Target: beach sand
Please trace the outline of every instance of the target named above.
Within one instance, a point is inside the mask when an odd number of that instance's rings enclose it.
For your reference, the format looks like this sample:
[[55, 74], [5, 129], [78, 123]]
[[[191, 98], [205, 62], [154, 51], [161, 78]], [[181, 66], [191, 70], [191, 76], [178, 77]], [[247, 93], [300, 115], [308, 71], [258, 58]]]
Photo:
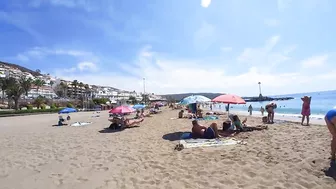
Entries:
[[[301, 126], [296, 123], [282, 121], [269, 126], [269, 130], [241, 133], [236, 137], [245, 141], [248, 145], [239, 145], [185, 149], [178, 151], [174, 150], [181, 132], [190, 131], [192, 121], [184, 119], [169, 119], [177, 116], [178, 110], [166, 110], [162, 113], [146, 119], [139, 127], [125, 130], [120, 132], [103, 133], [103, 127], [109, 127], [108, 112], [101, 112], [101, 118], [91, 118], [92, 112], [78, 113], [71, 114], [73, 121], [90, 121], [94, 123], [84, 127], [51, 127], [57, 123], [58, 115], [54, 114], [0, 118], [0, 189], [22, 189], [51, 189], [58, 188], [62, 189], [79, 188], [83, 189], [124, 188], [170, 188], [174, 189], [189, 188], [193, 189], [200, 188], [249, 188], [253, 189], [272, 188], [276, 189], [285, 188], [309, 188], [336, 189], [336, 183], [333, 178], [325, 176], [324, 170], [330, 167], [328, 158], [330, 154], [330, 134], [325, 126]], [[249, 117], [248, 124], [253, 125], [260, 124], [260, 118]], [[201, 121], [202, 124], [208, 125], [213, 121]], [[215, 120], [220, 125], [225, 116], [221, 116], [221, 120]]]

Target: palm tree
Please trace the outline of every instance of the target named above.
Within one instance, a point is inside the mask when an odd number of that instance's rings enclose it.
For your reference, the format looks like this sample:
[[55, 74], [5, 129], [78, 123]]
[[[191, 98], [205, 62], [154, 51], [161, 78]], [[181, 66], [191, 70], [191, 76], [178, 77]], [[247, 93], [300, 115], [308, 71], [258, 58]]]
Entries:
[[28, 93], [31, 89], [33, 81], [31, 78], [21, 77], [19, 81], [21, 85], [24, 90], [26, 96], [28, 96]]
[[76, 98], [77, 98], [77, 94], [78, 96], [77, 91], [79, 84], [78, 80], [74, 80], [71, 84], [72, 84], [75, 97]]
[[8, 84], [6, 91], [6, 93], [8, 97], [8, 99], [13, 99], [14, 101], [15, 106], [15, 110], [18, 110], [19, 108], [19, 104], [18, 102], [21, 96], [21, 95], [25, 93], [25, 89], [23, 88], [21, 83], [13, 78], [14, 79], [9, 79], [11, 80]]
[[55, 82], [51, 81], [49, 83], [50, 87], [52, 87], [54, 83]]
[[63, 97], [66, 97], [67, 95], [67, 89], [68, 87], [66, 83], [62, 82], [61, 81], [60, 86], [63, 91]]
[[2, 94], [2, 103], [4, 103], [5, 95], [5, 93], [9, 86], [13, 84], [14, 82], [15, 84], [15, 78], [10, 77], [8, 78], [0, 78], [0, 83]]
[[33, 83], [34, 83], [34, 84], [37, 88], [37, 93], [39, 93], [39, 91], [40, 87], [41, 87], [47, 83], [43, 80], [39, 79], [35, 79]]

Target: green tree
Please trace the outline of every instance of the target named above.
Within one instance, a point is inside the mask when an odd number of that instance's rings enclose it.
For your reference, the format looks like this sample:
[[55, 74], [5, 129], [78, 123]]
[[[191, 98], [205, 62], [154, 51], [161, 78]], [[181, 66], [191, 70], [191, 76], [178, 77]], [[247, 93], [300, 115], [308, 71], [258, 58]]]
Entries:
[[94, 103], [94, 104], [98, 105], [103, 104], [105, 104], [110, 100], [106, 98], [95, 98], [93, 99], [92, 99]]
[[43, 80], [39, 79], [35, 79], [33, 83], [37, 88], [37, 93], [39, 93], [39, 89], [44, 85], [47, 83]]
[[43, 104], [44, 104], [46, 99], [44, 97], [40, 96], [39, 96], [34, 100], [34, 104], [37, 106], [38, 110], [42, 105]]
[[8, 80], [10, 80], [10, 81], [6, 90], [6, 94], [7, 94], [9, 101], [10, 99], [14, 100], [14, 104], [15, 110], [18, 110], [19, 108], [19, 104], [18, 102], [22, 94], [26, 93], [25, 92], [24, 88], [23, 88], [21, 83], [13, 78]]
[[133, 104], [134, 104], [138, 103], [137, 99], [133, 96], [130, 96], [128, 100], [130, 102]]
[[78, 90], [79, 83], [78, 80], [74, 80], [71, 84], [73, 88], [74, 94], [74, 98], [77, 98], [78, 93], [77, 89]]
[[64, 92], [62, 93], [64, 98], [65, 97], [67, 96], [67, 92], [68, 86], [66, 83], [62, 82], [59, 84], [62, 91]]
[[28, 93], [31, 89], [33, 81], [31, 78], [27, 78], [22, 76], [21, 78], [20, 76], [20, 85], [21, 83], [23, 90], [24, 88], [25, 95], [28, 96]]
[[0, 78], [0, 85], [2, 93], [2, 103], [4, 103], [6, 90], [7, 90], [9, 86], [14, 84], [16, 82], [15, 78], [9, 77], [11, 78]]

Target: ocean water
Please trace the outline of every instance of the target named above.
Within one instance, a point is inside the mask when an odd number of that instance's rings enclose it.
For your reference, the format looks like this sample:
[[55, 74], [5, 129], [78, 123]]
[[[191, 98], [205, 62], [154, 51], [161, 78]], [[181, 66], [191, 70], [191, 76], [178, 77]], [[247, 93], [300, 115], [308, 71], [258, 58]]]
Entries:
[[[311, 104], [311, 118], [323, 118], [327, 111], [335, 107], [336, 105], [336, 90], [331, 91], [318, 92], [308, 93], [304, 93], [292, 94], [277, 96], [270, 96], [273, 97], [295, 97], [291, 100], [281, 101], [275, 101], [277, 105], [276, 114], [281, 114], [287, 116], [301, 117], [301, 112], [302, 104], [301, 97], [305, 95], [312, 97]], [[230, 111], [237, 111], [241, 112], [244, 111], [248, 112], [248, 106], [251, 104], [253, 108], [253, 114], [257, 114], [260, 115], [260, 108], [264, 106], [270, 102], [266, 101], [264, 102], [248, 102], [244, 105], [230, 105]], [[213, 110], [221, 111], [225, 111], [225, 104], [216, 104], [213, 106]]]

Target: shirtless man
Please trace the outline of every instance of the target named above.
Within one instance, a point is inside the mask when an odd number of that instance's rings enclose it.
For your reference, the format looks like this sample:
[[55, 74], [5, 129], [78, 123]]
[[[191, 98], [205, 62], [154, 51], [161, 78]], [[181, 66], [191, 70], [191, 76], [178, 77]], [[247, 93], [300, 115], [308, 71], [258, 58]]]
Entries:
[[331, 109], [333, 110], [328, 111], [325, 117], [325, 121], [330, 133], [331, 133], [332, 137], [331, 146], [331, 160], [334, 161], [336, 160], [336, 109]]
[[198, 138], [202, 138], [211, 139], [221, 137], [219, 134], [217, 124], [215, 123], [213, 123], [208, 127], [203, 126], [199, 124], [197, 120], [193, 120], [192, 123], [193, 127], [192, 128], [192, 133], [193, 137]]

